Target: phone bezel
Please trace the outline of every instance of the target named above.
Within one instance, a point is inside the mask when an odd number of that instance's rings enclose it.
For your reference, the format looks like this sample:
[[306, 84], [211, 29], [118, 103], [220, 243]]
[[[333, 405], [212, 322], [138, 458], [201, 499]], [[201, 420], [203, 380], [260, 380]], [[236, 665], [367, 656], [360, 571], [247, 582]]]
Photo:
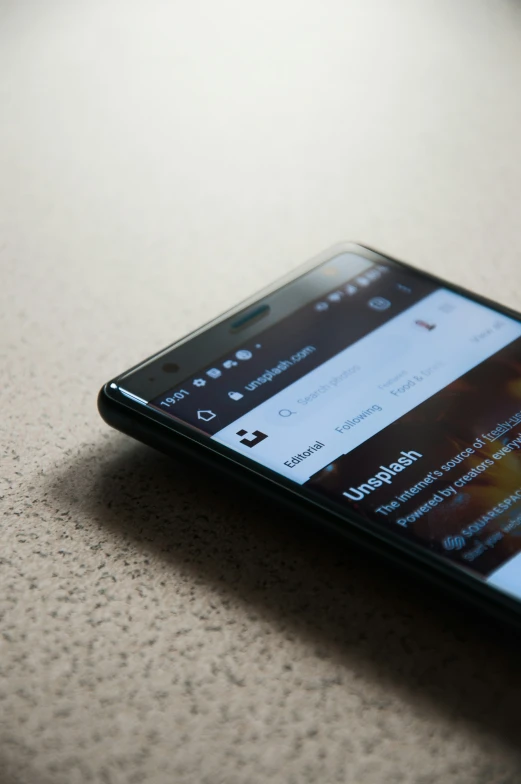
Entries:
[[[394, 531], [357, 515], [354, 511], [329, 499], [316, 497], [307, 489], [219, 443], [195, 428], [140, 402], [139, 396], [131, 397], [121, 391], [120, 383], [154, 362], [176, 361], [176, 349], [220, 327], [219, 336], [231, 338], [227, 344], [219, 344], [219, 354], [225, 353], [236, 345], [237, 337], [222, 328], [244, 310], [266, 300], [272, 293], [280, 291], [310, 271], [346, 251], [363, 255], [372, 261], [389, 261], [422, 275], [436, 285], [445, 287], [521, 322], [521, 314], [513, 310], [374, 249], [353, 243], [340, 243], [325, 251], [280, 280], [203, 326], [108, 382], [101, 389], [98, 400], [100, 414], [112, 426], [170, 455], [184, 453], [256, 488], [296, 509], [343, 536], [353, 539], [421, 576], [430, 580], [504, 619], [521, 627], [521, 602], [479, 579], [476, 574], [410, 540], [401, 537]], [[264, 331], [266, 323], [255, 324], [256, 332]], [[214, 339], [209, 344], [214, 351]]]

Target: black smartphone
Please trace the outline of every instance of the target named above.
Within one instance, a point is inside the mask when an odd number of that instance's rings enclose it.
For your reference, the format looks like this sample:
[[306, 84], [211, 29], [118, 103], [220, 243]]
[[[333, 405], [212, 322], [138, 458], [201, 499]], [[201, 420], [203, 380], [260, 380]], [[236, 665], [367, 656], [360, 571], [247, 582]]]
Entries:
[[374, 250], [348, 243], [337, 245], [265, 291], [106, 383], [97, 398], [101, 415], [110, 425], [170, 455], [190, 455], [199, 461], [198, 471], [220, 470], [286, 504], [323, 526], [350, 538], [503, 619], [521, 627], [521, 315]]

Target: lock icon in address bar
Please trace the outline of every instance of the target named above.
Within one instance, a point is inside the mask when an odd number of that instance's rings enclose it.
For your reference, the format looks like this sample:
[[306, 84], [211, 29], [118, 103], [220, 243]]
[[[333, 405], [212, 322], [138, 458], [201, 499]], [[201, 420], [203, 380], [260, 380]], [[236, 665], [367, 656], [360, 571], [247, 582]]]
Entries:
[[230, 391], [228, 394], [229, 398], [235, 401], [237, 401], [243, 398], [245, 396], [244, 395], [238, 392]]

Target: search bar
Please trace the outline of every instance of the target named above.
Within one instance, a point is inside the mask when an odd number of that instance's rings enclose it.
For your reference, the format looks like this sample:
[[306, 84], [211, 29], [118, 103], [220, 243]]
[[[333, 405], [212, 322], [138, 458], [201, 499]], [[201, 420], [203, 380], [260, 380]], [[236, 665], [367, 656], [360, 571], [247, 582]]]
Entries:
[[[355, 395], [364, 386], [374, 381], [376, 374], [385, 374], [387, 368], [394, 370], [399, 359], [410, 354], [413, 341], [403, 329], [396, 331], [391, 328], [386, 333], [382, 332], [377, 340], [365, 338], [332, 359], [293, 385], [298, 393], [291, 398], [286, 397], [288, 390], [279, 394], [283, 405], [278, 407], [278, 416], [289, 424], [297, 424], [293, 414], [298, 413], [298, 422], [306, 414], [311, 407], [321, 409], [324, 404], [333, 405], [339, 395]], [[315, 386], [311, 385], [315, 379]]]

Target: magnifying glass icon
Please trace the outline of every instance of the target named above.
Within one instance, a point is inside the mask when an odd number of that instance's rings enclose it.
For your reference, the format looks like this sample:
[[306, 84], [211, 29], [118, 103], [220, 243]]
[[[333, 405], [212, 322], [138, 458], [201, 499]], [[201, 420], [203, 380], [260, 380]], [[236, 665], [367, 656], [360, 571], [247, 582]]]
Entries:
[[280, 416], [285, 418], [295, 414], [297, 413], [288, 409], [282, 409], [278, 411], [279, 415]]

